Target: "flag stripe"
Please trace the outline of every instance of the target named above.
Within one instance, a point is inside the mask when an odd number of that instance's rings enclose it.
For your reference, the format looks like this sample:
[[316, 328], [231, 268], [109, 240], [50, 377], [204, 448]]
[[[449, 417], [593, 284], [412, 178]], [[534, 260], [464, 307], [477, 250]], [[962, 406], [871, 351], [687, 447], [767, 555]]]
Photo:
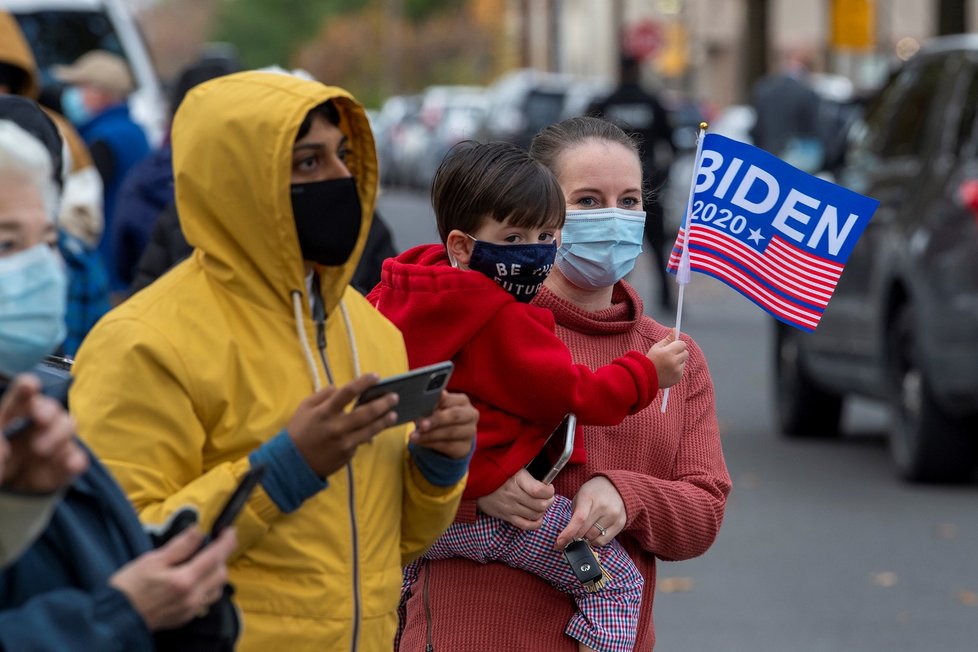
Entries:
[[690, 256], [692, 268], [697, 271], [713, 271], [749, 298], [776, 315], [807, 324], [812, 328], [818, 323], [822, 313], [820, 309], [810, 306], [793, 303], [790, 299], [779, 296], [751, 275], [724, 258], [714, 255], [710, 252], [701, 252], [691, 245]]
[[699, 228], [695, 228], [694, 244], [707, 244], [716, 250], [725, 252], [735, 257], [744, 265], [749, 268], [760, 278], [776, 286], [781, 285], [784, 291], [802, 300], [817, 303], [824, 307], [834, 290], [834, 283], [827, 287], [825, 282], [821, 281], [815, 283], [797, 278], [796, 269], [789, 260], [782, 265], [776, 264], [765, 256], [716, 229], [704, 228], [702, 234]]
[[766, 256], [739, 242], [720, 230], [696, 225], [693, 230], [691, 251], [700, 246], [708, 246], [711, 250], [725, 254], [738, 262], [744, 271], [751, 274], [770, 289], [798, 301], [812, 304], [824, 309], [832, 295], [836, 283], [821, 280], [811, 281], [807, 277], [799, 278], [798, 269], [791, 260], [771, 261]]

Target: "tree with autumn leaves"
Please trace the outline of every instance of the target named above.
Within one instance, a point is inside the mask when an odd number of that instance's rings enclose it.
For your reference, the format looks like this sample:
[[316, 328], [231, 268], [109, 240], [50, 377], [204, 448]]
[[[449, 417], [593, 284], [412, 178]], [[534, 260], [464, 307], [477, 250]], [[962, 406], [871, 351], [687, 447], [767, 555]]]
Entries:
[[[416, 92], [431, 84], [485, 84], [513, 64], [506, 51], [503, 19], [505, 0], [316, 0], [167, 0], [153, 8], [143, 23], [163, 76], [170, 76], [196, 56], [196, 50], [206, 41], [223, 41], [234, 45], [247, 68], [275, 65], [306, 70], [319, 80], [347, 88], [370, 107], [393, 93]], [[191, 30], [183, 18], [192, 10], [197, 17]], [[187, 41], [198, 40], [196, 49]]]

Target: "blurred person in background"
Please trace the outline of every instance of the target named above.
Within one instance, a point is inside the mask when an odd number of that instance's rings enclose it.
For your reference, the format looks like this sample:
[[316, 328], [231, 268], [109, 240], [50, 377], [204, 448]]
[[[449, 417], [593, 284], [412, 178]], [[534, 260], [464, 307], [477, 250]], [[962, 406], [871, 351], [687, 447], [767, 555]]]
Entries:
[[[58, 221], [59, 228], [80, 241], [89, 249], [97, 247], [103, 233], [103, 184], [86, 145], [71, 123], [55, 111], [42, 107], [56, 125], [67, 146], [70, 155], [65, 176]], [[0, 9], [0, 94], [10, 94], [22, 96], [37, 101], [41, 91], [41, 75], [32, 52], [15, 18], [8, 12]]]
[[384, 650], [393, 647], [402, 566], [420, 555], [451, 523], [465, 484], [467, 459], [474, 443], [477, 414], [465, 395], [444, 393], [432, 416], [396, 427], [395, 394], [347, 409], [354, 399], [380, 378], [408, 370], [402, 335], [348, 284], [366, 241], [378, 186], [375, 146], [364, 110], [346, 91], [289, 75], [252, 71], [212, 79], [190, 90], [173, 119], [172, 140], [177, 213], [194, 253], [163, 277], [116, 308], [94, 328], [80, 350], [70, 397], [81, 437], [103, 457], [147, 522], [163, 521], [180, 505], [194, 504], [206, 520], [213, 519], [227, 496], [254, 465], [265, 464], [265, 474], [236, 522], [241, 546], [229, 572], [244, 616], [241, 651]]
[[[115, 273], [128, 289], [136, 276], [137, 266], [150, 238], [157, 221], [163, 211], [174, 203], [172, 150], [168, 132], [161, 146], [149, 156], [133, 166], [124, 179], [118, 193], [112, 218], [112, 249], [111, 258]], [[181, 71], [173, 87], [169, 101], [171, 119], [187, 92], [195, 86], [207, 80], [238, 71], [240, 67], [234, 60], [225, 59], [202, 59], [194, 62]], [[188, 249], [178, 260], [190, 254]]]
[[[106, 276], [95, 251], [87, 248], [81, 240], [68, 233], [63, 229], [57, 228], [57, 246], [68, 272], [67, 309], [65, 316], [67, 330], [58, 352], [70, 357], [76, 352], [79, 344], [90, 328], [109, 308], [108, 288]], [[35, 125], [39, 105], [32, 100], [17, 96], [0, 96], [0, 111], [9, 119], [22, 124]], [[51, 153], [57, 173], [54, 180], [59, 192], [63, 189], [62, 180], [68, 157], [68, 151]], [[46, 135], [46, 131], [32, 132], [39, 140]], [[45, 145], [55, 146], [45, 141]], [[57, 145], [62, 146], [59, 138]]]
[[658, 97], [644, 88], [641, 82], [641, 60], [623, 53], [619, 61], [619, 85], [609, 96], [592, 104], [585, 114], [605, 118], [637, 137], [644, 177], [649, 188], [645, 201], [646, 220], [644, 232], [655, 257], [655, 265], [659, 283], [659, 303], [662, 308], [671, 308], [672, 281], [667, 271], [667, 261], [665, 231], [664, 194], [676, 148], [673, 137], [673, 131], [667, 111]]
[[750, 131], [754, 144], [763, 149], [808, 172], [815, 172], [820, 167], [822, 158], [822, 146], [818, 134], [819, 97], [813, 89], [809, 77], [812, 66], [811, 56], [802, 50], [792, 50], [786, 54], [780, 70], [764, 77], [756, 83], [752, 93], [752, 104], [755, 111], [755, 123]]
[[53, 67], [52, 73], [60, 81], [68, 85], [62, 94], [62, 104], [65, 114], [78, 129], [87, 146], [104, 185], [103, 200], [105, 226], [98, 250], [109, 277], [109, 289], [114, 293], [124, 290], [125, 286], [112, 264], [113, 234], [112, 220], [115, 214], [115, 203], [123, 180], [131, 168], [150, 153], [148, 141], [141, 127], [130, 116], [127, 98], [134, 89], [134, 80], [126, 62], [118, 55], [102, 50], [91, 50], [70, 65]]
[[[58, 247], [68, 268], [69, 287], [68, 332], [63, 345], [63, 353], [73, 356], [86, 333], [110, 307], [107, 273], [95, 249], [102, 235], [103, 221], [103, 185], [85, 144], [70, 122], [52, 110], [41, 107], [55, 123], [67, 147], [63, 159], [64, 175], [59, 174], [57, 182], [63, 186], [58, 218]], [[14, 17], [0, 9], [0, 99], [5, 95], [36, 100], [39, 93], [40, 76], [32, 53]]]
[[[236, 545], [232, 529], [197, 554], [204, 537], [195, 529], [188, 529], [155, 552], [128, 501], [101, 464], [73, 437], [74, 425], [61, 403], [41, 394], [40, 380], [27, 372], [57, 347], [64, 334], [65, 277], [56, 252], [59, 162], [63, 146], [55, 126], [35, 104], [33, 113], [20, 111], [12, 121], [8, 105], [0, 110], [0, 394], [0, 426], [5, 430], [0, 449], [3, 475], [0, 493], [5, 568], [0, 571], [0, 650], [141, 650], [168, 649], [155, 645], [153, 632], [182, 627], [224, 595], [227, 558]], [[23, 496], [10, 496], [4, 491], [30, 492], [35, 505], [27, 511]], [[19, 556], [27, 534], [38, 536]], [[181, 644], [194, 643], [193, 637], [181, 639]], [[20, 534], [19, 540], [10, 545], [9, 538]], [[23, 431], [8, 442], [13, 430]]]
[[[0, 99], [0, 396], [0, 425], [5, 431], [0, 440], [0, 568], [12, 561], [43, 531], [60, 498], [62, 488], [87, 466], [84, 454], [73, 440], [74, 425], [56, 400], [40, 395], [40, 380], [24, 373], [59, 346], [64, 336], [65, 283], [55, 251], [57, 237], [53, 213], [57, 205], [58, 190], [53, 169], [61, 159], [61, 142], [51, 121], [30, 100], [15, 98], [24, 105], [16, 122], [36, 125], [35, 130], [48, 137], [44, 146], [9, 118], [11, 102]], [[35, 425], [29, 432], [8, 441], [7, 434], [29, 418]], [[45, 145], [58, 158], [54, 166], [44, 151]]]
[[[599, 545], [617, 537], [645, 579], [635, 650], [651, 650], [655, 640], [652, 614], [656, 559], [683, 560], [701, 555], [712, 545], [720, 529], [731, 484], [722, 453], [711, 377], [702, 350], [685, 334], [689, 355], [681, 381], [672, 387], [667, 412], [660, 412], [660, 400], [612, 427], [583, 427], [587, 462], [563, 469], [551, 485], [543, 485], [522, 469], [495, 492], [460, 507], [460, 514], [480, 511], [525, 530], [538, 529], [555, 493], [573, 498], [573, 518], [554, 543], [559, 550], [575, 538], [586, 536]], [[619, 127], [601, 119], [588, 117], [568, 119], [541, 131], [533, 141], [529, 152], [557, 175], [568, 209], [593, 211], [590, 215], [566, 217], [554, 267], [532, 304], [553, 312], [557, 334], [567, 345], [574, 361], [596, 369], [630, 350], [644, 350], [672, 332], [646, 315], [639, 295], [623, 278], [641, 251], [642, 231], [628, 228], [615, 209], [634, 211], [642, 207], [642, 167], [635, 144]], [[417, 580], [422, 589], [410, 595], [400, 650], [545, 650], [549, 652], [576, 652], [578, 643], [563, 631], [575, 608], [573, 600], [536, 576], [497, 562], [483, 564], [457, 558], [424, 562]], [[598, 520], [605, 529], [595, 538], [592, 524]]]

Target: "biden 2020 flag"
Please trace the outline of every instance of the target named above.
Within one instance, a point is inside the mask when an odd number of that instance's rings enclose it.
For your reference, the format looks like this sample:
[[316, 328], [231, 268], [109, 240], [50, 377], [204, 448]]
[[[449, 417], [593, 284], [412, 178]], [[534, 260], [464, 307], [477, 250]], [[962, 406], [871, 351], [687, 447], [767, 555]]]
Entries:
[[833, 293], [848, 258], [879, 202], [798, 170], [765, 151], [716, 134], [708, 134], [703, 138], [700, 162], [693, 181], [690, 208], [686, 221], [689, 233], [682, 228], [669, 260], [669, 271], [677, 273], [685, 244], [688, 248], [690, 270], [707, 274], [722, 280], [781, 321], [807, 331], [815, 329]]

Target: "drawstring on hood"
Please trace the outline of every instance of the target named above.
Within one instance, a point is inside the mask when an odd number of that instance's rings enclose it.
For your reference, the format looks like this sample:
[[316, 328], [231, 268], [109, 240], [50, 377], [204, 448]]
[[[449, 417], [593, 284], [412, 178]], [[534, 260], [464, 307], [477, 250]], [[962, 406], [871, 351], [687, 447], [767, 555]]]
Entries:
[[[315, 390], [320, 391], [322, 385], [304, 326], [303, 305], [303, 299], [302, 292], [294, 289], [291, 294], [297, 334], [302, 346], [305, 359], [309, 367]], [[345, 303], [341, 300], [339, 306], [343, 318], [348, 341], [351, 351], [355, 377], [359, 377], [361, 373], [358, 350], [350, 318]], [[327, 366], [327, 374], [329, 374], [328, 365]]]

